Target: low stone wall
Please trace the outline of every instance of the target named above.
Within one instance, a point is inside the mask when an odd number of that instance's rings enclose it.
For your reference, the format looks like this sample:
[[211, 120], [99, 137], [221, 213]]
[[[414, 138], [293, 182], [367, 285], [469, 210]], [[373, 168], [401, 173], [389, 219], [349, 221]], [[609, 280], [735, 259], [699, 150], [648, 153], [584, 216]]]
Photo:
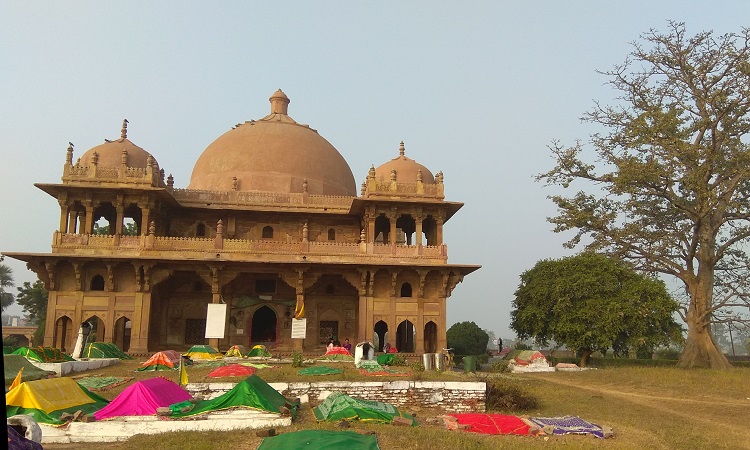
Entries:
[[[288, 398], [300, 398], [302, 402], [319, 403], [333, 392], [338, 391], [353, 397], [384, 402], [399, 406], [415, 406], [440, 408], [447, 412], [485, 412], [486, 382], [400, 381], [366, 382], [353, 382], [337, 381], [335, 382], [310, 382], [268, 383], [275, 389]], [[235, 383], [189, 383], [186, 388], [194, 397], [215, 398], [234, 387]]]

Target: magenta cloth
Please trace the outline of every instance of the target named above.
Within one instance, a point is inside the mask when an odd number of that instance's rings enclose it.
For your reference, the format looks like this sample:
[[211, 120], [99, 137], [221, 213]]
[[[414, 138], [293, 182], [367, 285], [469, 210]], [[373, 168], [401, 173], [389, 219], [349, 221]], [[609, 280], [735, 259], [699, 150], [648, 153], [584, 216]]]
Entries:
[[162, 377], [156, 377], [137, 382], [127, 388], [105, 407], [93, 414], [97, 420], [103, 420], [115, 417], [126, 416], [133, 416], [156, 415], [156, 408], [169, 406], [172, 404], [182, 402], [190, 399], [191, 395], [175, 383]]

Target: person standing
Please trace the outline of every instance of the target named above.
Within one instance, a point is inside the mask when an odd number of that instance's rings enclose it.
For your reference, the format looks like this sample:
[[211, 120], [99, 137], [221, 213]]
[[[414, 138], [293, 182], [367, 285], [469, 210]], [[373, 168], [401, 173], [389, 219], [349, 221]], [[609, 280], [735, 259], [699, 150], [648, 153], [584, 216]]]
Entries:
[[343, 347], [350, 353], [351, 353], [351, 347], [352, 347], [350, 342], [348, 338], [346, 338], [344, 342], [344, 343]]

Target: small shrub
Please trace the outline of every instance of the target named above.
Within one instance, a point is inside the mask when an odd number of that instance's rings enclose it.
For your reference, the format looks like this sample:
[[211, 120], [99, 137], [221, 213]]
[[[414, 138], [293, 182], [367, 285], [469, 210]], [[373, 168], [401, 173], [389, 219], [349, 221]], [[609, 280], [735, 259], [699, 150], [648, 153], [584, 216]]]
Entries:
[[390, 365], [393, 366], [406, 366], [408, 365], [407, 360], [403, 357], [397, 354], [395, 354], [393, 359]]
[[291, 356], [292, 356], [292, 367], [302, 367], [303, 365], [304, 358], [302, 353], [295, 351], [294, 351]]
[[421, 361], [419, 361], [409, 364], [410, 369], [415, 373], [420, 373], [425, 371], [425, 368]]
[[668, 349], [661, 349], [654, 351], [654, 355], [656, 359], [673, 360], [678, 360], [680, 356], [681, 351], [677, 349], [672, 349], [666, 348]]
[[530, 350], [532, 349], [530, 345], [527, 344], [522, 342], [518, 342], [517, 344], [516, 342], [515, 349], [518, 350]]
[[499, 373], [503, 373], [510, 372], [509, 363], [509, 361], [505, 360], [496, 360], [491, 364], [490, 369], [491, 372]]
[[486, 404], [488, 409], [503, 411], [525, 411], [535, 409], [539, 407], [539, 400], [519, 386], [507, 380], [499, 378], [487, 380], [487, 385]]

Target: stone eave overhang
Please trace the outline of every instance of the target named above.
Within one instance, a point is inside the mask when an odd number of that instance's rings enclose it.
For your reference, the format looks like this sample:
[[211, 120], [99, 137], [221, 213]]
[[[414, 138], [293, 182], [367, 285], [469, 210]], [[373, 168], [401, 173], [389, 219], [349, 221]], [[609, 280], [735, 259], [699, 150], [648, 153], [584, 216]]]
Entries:
[[77, 192], [81, 193], [90, 192], [110, 192], [114, 194], [144, 194], [151, 195], [156, 194], [160, 200], [173, 206], [180, 206], [166, 188], [156, 187], [152, 187], [141, 185], [136, 186], [124, 185], [102, 184], [92, 185], [94, 184], [78, 184], [70, 183], [62, 184], [40, 183], [35, 183], [34, 186], [47, 193], [54, 198], [59, 198], [59, 193]]
[[432, 207], [440, 207], [444, 208], [446, 212], [446, 216], [444, 220], [446, 223], [465, 203], [456, 202], [428, 200], [423, 198], [388, 198], [384, 197], [366, 198], [357, 197], [353, 199], [350, 215], [361, 215], [368, 204], [385, 204], [402, 205], [406, 204], [419, 205], [429, 208]]
[[[239, 270], [244, 266], [293, 266], [299, 268], [309, 267], [350, 268], [355, 267], [370, 268], [402, 268], [406, 266], [420, 269], [457, 271], [461, 275], [467, 275], [479, 269], [482, 265], [473, 265], [429, 263], [414, 261], [390, 261], [386, 259], [370, 258], [360, 261], [348, 261], [336, 262], [311, 260], [303, 257], [297, 259], [279, 260], [264, 260], [240, 261], [221, 257], [221, 253], [215, 253], [212, 258], [207, 255], [190, 257], [180, 257], [176, 254], [174, 258], [152, 255], [137, 256], [101, 255], [94, 256], [90, 255], [70, 254], [38, 253], [3, 252], [2, 255], [25, 262], [29, 264], [67, 260], [135, 262], [157, 264], [167, 264], [188, 266], [196, 264], [209, 265]], [[271, 272], [275, 270], [264, 270]]]

